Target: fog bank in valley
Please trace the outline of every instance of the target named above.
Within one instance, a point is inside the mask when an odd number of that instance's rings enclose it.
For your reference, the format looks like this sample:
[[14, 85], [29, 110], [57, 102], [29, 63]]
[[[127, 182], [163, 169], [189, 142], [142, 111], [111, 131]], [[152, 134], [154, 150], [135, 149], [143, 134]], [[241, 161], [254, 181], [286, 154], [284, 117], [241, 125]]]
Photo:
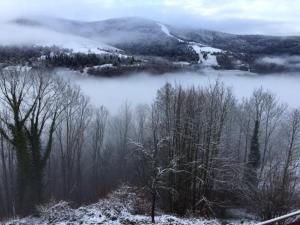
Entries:
[[240, 99], [250, 96], [254, 89], [262, 87], [266, 90], [268, 90], [275, 94], [282, 103], [286, 103], [291, 107], [300, 107], [299, 93], [300, 81], [300, 76], [293, 74], [258, 75], [250, 73], [238, 71], [222, 71], [206, 70], [202, 72], [194, 73], [173, 73], [157, 76], [142, 73], [118, 78], [99, 78], [87, 76], [68, 70], [61, 70], [56, 73], [65, 77], [81, 87], [82, 91], [89, 97], [93, 105], [104, 105], [113, 114], [117, 113], [120, 107], [127, 101], [133, 108], [138, 104], [151, 104], [156, 94], [157, 90], [163, 86], [167, 82], [174, 84], [180, 84], [186, 87], [193, 85], [197, 87], [206, 87], [218, 80], [224, 83], [226, 87], [230, 87], [235, 95]]

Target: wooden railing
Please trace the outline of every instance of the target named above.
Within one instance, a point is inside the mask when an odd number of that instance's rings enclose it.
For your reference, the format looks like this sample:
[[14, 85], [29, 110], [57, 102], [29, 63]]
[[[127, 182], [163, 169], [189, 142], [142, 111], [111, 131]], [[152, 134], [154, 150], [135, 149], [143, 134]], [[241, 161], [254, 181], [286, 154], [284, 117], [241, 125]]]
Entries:
[[[288, 219], [288, 218], [295, 217], [298, 215], [300, 215], [300, 210], [293, 212], [279, 217], [266, 221], [256, 224], [257, 225], [268, 225], [275, 224], [279, 222], [282, 222]], [[295, 223], [291, 222], [290, 224], [300, 224], [300, 221], [297, 222], [299, 223]]]

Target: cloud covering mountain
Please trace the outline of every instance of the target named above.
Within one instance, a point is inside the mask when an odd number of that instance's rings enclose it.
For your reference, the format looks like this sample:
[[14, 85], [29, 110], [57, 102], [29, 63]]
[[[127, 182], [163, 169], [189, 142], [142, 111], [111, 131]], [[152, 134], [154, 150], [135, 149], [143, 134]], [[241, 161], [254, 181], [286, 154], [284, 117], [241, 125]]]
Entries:
[[76, 19], [89, 21], [94, 20], [99, 20], [116, 17], [133, 16], [140, 16], [161, 21], [172, 24], [180, 24], [184, 26], [202, 27], [207, 29], [218, 30], [225, 32], [244, 34], [271, 34], [280, 35], [285, 34], [292, 35], [299, 34], [300, 30], [297, 25], [300, 21], [298, 14], [300, 7], [299, 0], [288, 1], [276, 0], [271, 1], [267, 0], [238, 0], [234, 1], [224, 0], [211, 1], [205, 0], [147, 0], [143, 1], [131, 0], [74, 0], [48, 1], [30, 0], [26, 1], [18, 0], [13, 0], [9, 1], [0, 1], [0, 19], [5, 20], [20, 16], [37, 15], [64, 17], [71, 19]]

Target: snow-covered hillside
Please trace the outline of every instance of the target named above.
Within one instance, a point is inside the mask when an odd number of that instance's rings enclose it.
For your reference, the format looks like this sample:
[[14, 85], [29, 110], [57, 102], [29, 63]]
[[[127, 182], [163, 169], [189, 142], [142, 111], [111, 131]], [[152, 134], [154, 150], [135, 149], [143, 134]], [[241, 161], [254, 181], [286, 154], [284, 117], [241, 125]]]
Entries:
[[[93, 224], [110, 225], [141, 225], [152, 224], [149, 216], [135, 214], [138, 202], [143, 201], [130, 187], [124, 186], [119, 189], [108, 196], [107, 198], [103, 199], [96, 203], [91, 205], [81, 207], [73, 210], [67, 202], [52, 203], [45, 206], [39, 207], [39, 217], [28, 217], [21, 219], [16, 219], [5, 222], [2, 223], [5, 225], [89, 225]], [[221, 225], [221, 222], [216, 219], [210, 219], [210, 220], [199, 218], [180, 218], [175, 216], [159, 214], [161, 215], [156, 216], [156, 224], [161, 225]], [[227, 221], [226, 224], [231, 225], [240, 224], [240, 221]], [[256, 223], [249, 221], [242, 221], [247, 225], [251, 225]]]
[[[116, 43], [122, 46], [122, 41], [136, 44], [136, 48], [141, 48], [141, 41], [147, 43], [146, 37], [151, 38], [158, 41], [170, 39], [177, 42], [182, 45], [189, 46], [199, 57], [198, 63], [208, 66], [218, 66], [216, 55], [223, 52], [222, 50], [213, 48], [204, 44], [192, 41], [185, 41], [172, 34], [168, 26], [154, 21], [137, 18], [133, 18], [109, 20], [96, 23], [87, 23], [73, 22], [62, 20], [55, 20], [51, 21], [49, 18], [45, 20], [35, 18], [34, 20], [26, 19], [15, 20], [17, 22], [4, 25], [5, 35], [0, 36], [0, 42], [5, 45], [8, 44], [31, 44], [41, 46], [57, 46], [63, 48], [70, 49], [74, 52], [88, 53], [91, 52], [100, 54], [109, 51], [114, 51], [118, 50], [107, 43]], [[13, 36], [15, 30], [21, 31], [18, 37]]]
[[[99, 41], [95, 41], [87, 38], [74, 35], [68, 33], [64, 33], [56, 31], [41, 27], [33, 26], [24, 26], [17, 24], [1, 24], [1, 34], [3, 31], [3, 35], [0, 35], [0, 41], [1, 45], [28, 45], [48, 47], [55, 46], [65, 49], [71, 50], [75, 53], [87, 53], [91, 52], [93, 53], [100, 54], [104, 53], [108, 51], [116, 51], [117, 49], [113, 47]], [[16, 35], [16, 31], [18, 31], [18, 35]]]
[[172, 34], [171, 33], [167, 26], [160, 23], [158, 23], [163, 33], [170, 37], [175, 39], [179, 42], [181, 43], [185, 43], [185, 42], [198, 54], [199, 58], [199, 59], [198, 63], [203, 65], [204, 66], [218, 66], [218, 63], [216, 57], [217, 54], [220, 54], [224, 52], [223, 50], [204, 45], [205, 44], [194, 42], [185, 41], [177, 37]]
[[[274, 63], [267, 58], [274, 57], [274, 53], [299, 55], [300, 38], [296, 37], [287, 37], [283, 38], [277, 37], [236, 35], [200, 29], [185, 28], [167, 25], [160, 22], [147, 19], [131, 17], [127, 18], [119, 18], [93, 22], [75, 21], [51, 18], [36, 18], [18, 19], [5, 24], [1, 24], [0, 45], [31, 45], [43, 47], [56, 46], [65, 49], [71, 50], [75, 53], [91, 53], [104, 54], [108, 52], [111, 54], [117, 53], [136, 57], [139, 60], [147, 59], [150, 64], [154, 58], [164, 59], [174, 65], [185, 65], [185, 69], [191, 69], [193, 70], [203, 68], [250, 71], [258, 73], [276, 73], [286, 71], [296, 72], [300, 71], [300, 67], [292, 59], [288, 64]], [[262, 61], [260, 56], [255, 53], [262, 54], [266, 59]], [[11, 61], [9, 58], [6, 63]]]

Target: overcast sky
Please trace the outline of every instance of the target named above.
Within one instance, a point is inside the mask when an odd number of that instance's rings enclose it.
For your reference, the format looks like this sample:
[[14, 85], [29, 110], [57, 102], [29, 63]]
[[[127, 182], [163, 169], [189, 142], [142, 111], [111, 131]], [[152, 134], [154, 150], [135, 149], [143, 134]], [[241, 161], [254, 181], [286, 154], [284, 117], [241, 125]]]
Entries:
[[0, 0], [0, 20], [8, 20], [17, 17], [34, 15], [51, 16], [81, 20], [98, 20], [115, 17], [133, 16], [144, 17], [161, 21], [166, 23], [173, 24], [186, 25], [234, 33], [269, 34], [273, 34], [300, 35], [300, 0]]

